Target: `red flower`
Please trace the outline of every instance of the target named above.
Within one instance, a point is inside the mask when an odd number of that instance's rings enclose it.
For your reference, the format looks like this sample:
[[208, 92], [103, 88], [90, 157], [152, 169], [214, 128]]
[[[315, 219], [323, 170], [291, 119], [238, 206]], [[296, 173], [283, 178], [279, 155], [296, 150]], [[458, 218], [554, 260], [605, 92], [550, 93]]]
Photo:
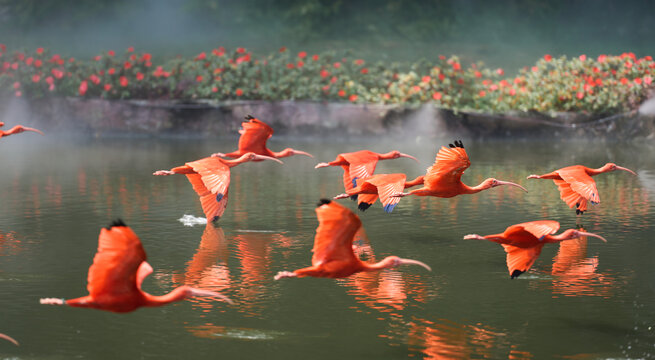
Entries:
[[354, 61], [355, 65], [358, 65], [359, 66], [364, 64], [364, 60], [362, 59], [357, 59]]
[[328, 77], [330, 74], [327, 70], [323, 69], [321, 69], [320, 74], [321, 77], [324, 78]]
[[412, 87], [413, 92], [420, 92], [421, 90], [422, 89], [418, 86], [416, 85]]
[[53, 85], [54, 81], [54, 78], [51, 76], [49, 76], [45, 78], [46, 83], [50, 85]]
[[215, 86], [213, 86], [211, 90], [212, 90], [213, 94], [214, 93], [218, 92], [218, 88]]
[[197, 55], [194, 59], [194, 60], [198, 61], [206, 59], [206, 54], [205, 52], [201, 52], [201, 53]]
[[331, 83], [336, 83], [337, 81], [337, 77], [335, 76], [333, 76], [330, 80]]
[[345, 90], [342, 89], [338, 91], [338, 96], [343, 97], [347, 96], [346, 95], [346, 94]]
[[474, 74], [475, 77], [480, 78], [482, 76], [481, 72], [477, 71], [475, 71]]
[[0, 44], [0, 52], [5, 52], [6, 50], [6, 45], [4, 44]]
[[432, 94], [432, 98], [435, 100], [439, 100], [442, 99], [442, 93], [440, 92], [436, 92]]
[[202, 82], [203, 80], [203, 76], [201, 75], [197, 75], [196, 77], [196, 81], [198, 82]]
[[115, 73], [115, 69], [113, 68], [109, 68], [107, 72], [109, 75], [113, 75]]
[[300, 68], [304, 66], [304, 62], [302, 61], [298, 61], [297, 63], [297, 67]]
[[35, 74], [32, 76], [32, 80], [34, 83], [38, 83], [40, 80], [40, 76], [39, 74]]
[[111, 84], [105, 84], [104, 86], [104, 90], [107, 92], [109, 92], [111, 90], [112, 86]]
[[107, 53], [108, 55], [113, 57], [115, 54], [116, 53], [112, 50], [109, 50]]
[[285, 52], [287, 49], [287, 48], [283, 46], [283, 47], [280, 48], [279, 51], [281, 53]]
[[19, 64], [20, 63], [16, 62], [11, 64], [11, 68], [14, 70], [17, 70], [19, 66]]
[[516, 90], [513, 88], [512, 87], [509, 91], [509, 93], [512, 97], [513, 96], [516, 94]]
[[26, 65], [32, 65], [34, 59], [31, 57], [27, 58], [25, 61]]
[[42, 66], [42, 61], [38, 59], [37, 58], [34, 62], [34, 67], [38, 68]]
[[486, 96], [486, 92], [483, 90], [482, 90], [478, 93], [479, 97], [484, 97]]
[[306, 57], [307, 56], [307, 52], [303, 51], [299, 52], [297, 56], [302, 59]]
[[122, 87], [124, 87], [128, 86], [129, 81], [128, 81], [127, 77], [123, 76], [122, 75], [119, 79], [119, 82]]
[[498, 68], [496, 71], [496, 72], [499, 76], [503, 76], [504, 74], [504, 72], [502, 68]]
[[438, 76], [439, 80], [442, 81], [445, 79], [445, 75], [442, 73], [441, 72]]
[[95, 84], [96, 84], [96, 85], [100, 83], [100, 79], [97, 75], [93, 74], [91, 76], [90, 74], [89, 80]]
[[239, 88], [237, 90], [236, 88], [235, 94], [238, 96], [242, 96], [243, 94], [243, 90]]
[[138, 72], [137, 71], [136, 76], [137, 81], [140, 81], [144, 79], [144, 74], [140, 72]]
[[443, 55], [439, 55], [438, 57], [440, 60], [444, 60], [447, 58]]
[[328, 92], [330, 87], [330, 85], [328, 84], [324, 86], [323, 85], [322, 89], [324, 92]]
[[14, 82], [13, 87], [16, 90], [20, 88], [21, 86], [20, 82]]
[[357, 100], [358, 96], [359, 95], [353, 94], [351, 95], [350, 95], [349, 99], [351, 102], [355, 102]]
[[368, 74], [368, 72], [369, 72], [367, 68], [363, 68], [359, 71], [363, 74]]
[[634, 81], [636, 84], [640, 84], [642, 83], [642, 79], [638, 77], [639, 78], [635, 78]]
[[42, 47], [40, 47], [36, 49], [36, 53], [40, 55], [41, 54], [45, 51], [44, 50]]
[[68, 59], [69, 63], [71, 63], [75, 62], [75, 58], [72, 57]]
[[579, 60], [583, 62], [586, 60], [586, 55], [582, 54], [584, 55], [580, 55], [579, 57]]
[[22, 92], [20, 91], [16, 91], [15, 94], [16, 97], [20, 97], [22, 96]]
[[286, 65], [288, 69], [294, 69], [295, 65], [293, 63], [289, 63]]
[[79, 90], [79, 94], [80, 96], [84, 96], [86, 93], [88, 89], [88, 85], [86, 80], [84, 80], [80, 83]]
[[643, 79], [643, 80], [646, 85], [650, 85], [652, 82], [652, 78], [649, 76], [645, 76]]
[[52, 84], [50, 84], [48, 88], [50, 90], [48, 91], [53, 91], [55, 88], [55, 86], [53, 82]]
[[605, 61], [607, 57], [607, 55], [599, 55], [597, 59], [598, 62], [601, 63], [605, 62]]
[[144, 53], [141, 57], [141, 61], [150, 61], [151, 59], [151, 54], [147, 53]]
[[422, 78], [422, 82], [425, 83], [429, 83], [431, 81], [431, 77], [426, 75], [427, 76], [423, 76]]
[[464, 79], [462, 78], [458, 78], [457, 80], [457, 84], [461, 84], [460, 85], [464, 84]]
[[385, 100], [389, 100], [390, 98], [390, 94], [386, 93], [385, 92], [382, 96]]
[[339, 62], [335, 62], [333, 65], [333, 67], [338, 69], [339, 68], [341, 67], [341, 63]]
[[576, 98], [581, 100], [582, 99], [584, 98], [584, 92], [577, 92], [576, 94]]
[[60, 69], [54, 68], [51, 71], [52, 75], [53, 75], [58, 79], [62, 78], [64, 74]]
[[243, 48], [240, 47], [236, 49], [236, 52], [240, 54], [243, 53], [247, 52], [246, 51], [246, 50], [247, 49]]
[[127, 52], [134, 52], [134, 48], [135, 47], [132, 46], [128, 47]]
[[625, 85], [626, 84], [628, 83], [628, 79], [624, 77], [623, 76], [620, 80], [621, 84]]
[[536, 66], [534, 66], [531, 68], [532, 72], [538, 72], [539, 70], [540, 69]]
[[453, 62], [452, 66], [453, 70], [457, 71], [461, 70], [461, 66], [460, 63], [456, 62]]
[[544, 57], [545, 61], [550, 62], [552, 60], [552, 56], [548, 54], [544, 55]]
[[624, 65], [624, 66], [628, 68], [632, 68], [633, 65], [632, 62], [628, 61], [626, 61]]
[[312, 58], [314, 61], [318, 61], [319, 59], [319, 55], [316, 55], [316, 54], [312, 56]]
[[132, 67], [132, 63], [128, 61], [127, 60], [124, 64], [124, 69], [126, 69], [126, 70], [131, 68]]

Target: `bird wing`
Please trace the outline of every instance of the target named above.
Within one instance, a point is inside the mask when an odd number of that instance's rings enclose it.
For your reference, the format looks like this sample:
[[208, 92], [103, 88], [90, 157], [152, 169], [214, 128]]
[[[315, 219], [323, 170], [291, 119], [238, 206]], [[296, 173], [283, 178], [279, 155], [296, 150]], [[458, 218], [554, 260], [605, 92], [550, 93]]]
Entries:
[[505, 237], [509, 237], [525, 231], [534, 236], [538, 239], [541, 240], [544, 236], [555, 233], [559, 229], [560, 225], [557, 221], [549, 220], [542, 220], [536, 221], [522, 223], [513, 225], [507, 228], [504, 233]]
[[571, 190], [577, 193], [581, 196], [595, 204], [600, 203], [600, 199], [595, 182], [586, 172], [582, 166], [572, 166], [557, 170], [557, 172], [561, 178], [570, 185]]
[[242, 128], [239, 132], [241, 135], [238, 144], [238, 148], [242, 153], [251, 152], [262, 155], [269, 155], [269, 151], [266, 147], [266, 143], [273, 133], [273, 129], [262, 121], [253, 118], [248, 121], [241, 124]]
[[[506, 244], [501, 244], [507, 253], [506, 261], [510, 276], [515, 277], [529, 270], [540, 254], [545, 242], [532, 247], [524, 248]], [[518, 274], [514, 273], [518, 270]]]
[[385, 212], [391, 213], [396, 205], [398, 204], [401, 198], [399, 197], [391, 197], [391, 195], [402, 192], [404, 189], [406, 178], [406, 174], [378, 174], [365, 181], [376, 187], [379, 196]]
[[312, 261], [312, 266], [318, 266], [323, 263], [331, 261], [348, 261], [357, 260], [352, 249], [354, 236], [361, 226], [361, 222], [357, 215], [348, 209], [334, 201], [331, 202], [320, 206], [316, 209], [317, 217], [319, 221], [319, 225], [316, 231], [314, 242]]
[[119, 296], [137, 292], [140, 285], [137, 281], [137, 273], [146, 259], [146, 254], [138, 237], [132, 230], [121, 222], [121, 224], [101, 229], [98, 244], [98, 249], [88, 273], [87, 283], [87, 289], [92, 297], [96, 298], [106, 296]]
[[217, 216], [221, 217], [227, 204], [228, 192], [230, 180], [230, 172], [229, 167], [216, 157], [208, 157], [192, 162], [186, 164], [198, 173], [186, 175], [200, 199], [202, 207], [208, 221], [213, 221]]
[[339, 155], [349, 163], [347, 172], [344, 165], [344, 185], [346, 190], [349, 190], [357, 186], [356, 180], [371, 177], [375, 170], [379, 158], [377, 154], [367, 150]]
[[464, 172], [470, 165], [470, 161], [465, 149], [461, 147], [447, 148], [442, 146], [436, 156], [434, 164], [427, 169], [424, 181], [425, 186], [429, 188], [441, 186], [450, 187], [456, 185], [461, 181], [461, 177]]

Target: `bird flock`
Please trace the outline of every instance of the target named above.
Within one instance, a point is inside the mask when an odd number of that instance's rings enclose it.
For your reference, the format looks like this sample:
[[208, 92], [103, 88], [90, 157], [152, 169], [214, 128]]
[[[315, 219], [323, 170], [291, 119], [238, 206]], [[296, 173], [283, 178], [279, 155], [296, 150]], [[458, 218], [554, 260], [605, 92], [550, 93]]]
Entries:
[[[321, 199], [315, 210], [319, 223], [315, 236], [310, 266], [292, 271], [280, 271], [274, 276], [274, 280], [290, 277], [314, 277], [343, 278], [359, 272], [377, 271], [402, 265], [418, 265], [430, 271], [431, 267], [421, 261], [390, 256], [376, 263], [370, 263], [360, 260], [353, 250], [353, 239], [364, 230], [360, 219], [353, 211], [333, 200], [349, 198], [356, 201], [359, 210], [366, 211], [379, 199], [385, 212], [391, 213], [403, 197], [412, 195], [448, 198], [465, 194], [470, 194], [505, 185], [528, 191], [524, 187], [513, 182], [489, 178], [474, 186], [465, 185], [460, 179], [471, 163], [461, 140], [457, 140], [437, 152], [435, 160], [425, 173], [408, 182], [406, 173], [374, 174], [378, 161], [404, 157], [418, 161], [415, 157], [396, 151], [378, 153], [367, 150], [339, 154], [334, 161], [318, 163], [314, 168], [342, 167], [345, 192], [330, 199]], [[183, 285], [162, 296], [151, 295], [141, 289], [142, 282], [153, 270], [146, 260], [146, 253], [137, 235], [121, 219], [100, 230], [97, 251], [88, 272], [87, 284], [88, 295], [74, 299], [44, 298], [40, 300], [41, 304], [91, 308], [122, 313], [145, 307], [159, 306], [196, 296], [209, 297], [231, 303], [230, 299], [219, 293]], [[155, 171], [153, 175], [159, 176], [185, 174], [199, 198], [203, 211], [208, 222], [218, 221], [227, 207], [231, 168], [245, 162], [274, 161], [281, 163], [280, 158], [296, 155], [313, 156], [306, 152], [289, 148], [276, 152], [269, 150], [265, 144], [273, 134], [273, 128], [249, 114], [242, 124], [237, 150], [229, 153], [219, 153], [166, 170]], [[486, 240], [501, 244], [505, 250], [507, 268], [512, 279], [529, 270], [536, 260], [545, 244], [590, 236], [606, 241], [602, 236], [570, 228], [555, 236], [560, 226], [555, 220], [538, 220], [509, 226], [501, 233], [482, 236], [475, 234], [464, 235], [463, 239]], [[595, 169], [579, 165], [570, 166], [541, 175], [530, 175], [526, 179], [551, 179], [557, 185], [562, 200], [580, 216], [588, 210], [588, 203], [600, 204], [600, 197], [592, 176], [611, 171], [622, 170], [637, 175], [631, 170], [612, 163]], [[7, 132], [0, 131], [0, 137], [31, 131], [43, 134], [40, 130], [18, 125]], [[18, 345], [15, 339], [0, 333], [0, 337]], [[420, 187], [404, 193], [405, 188]]]

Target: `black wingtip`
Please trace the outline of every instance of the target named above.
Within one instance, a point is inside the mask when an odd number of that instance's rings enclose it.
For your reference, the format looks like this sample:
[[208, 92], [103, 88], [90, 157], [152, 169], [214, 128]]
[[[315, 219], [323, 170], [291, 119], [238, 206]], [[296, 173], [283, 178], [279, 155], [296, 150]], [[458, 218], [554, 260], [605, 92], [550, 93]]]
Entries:
[[358, 195], [353, 195], [349, 197], [351, 198], [350, 199], [353, 201], [357, 201], [358, 197]]
[[256, 118], [254, 117], [253, 116], [249, 114], [250, 115], [248, 115], [244, 118], [247, 120], [251, 120]]
[[118, 218], [113, 221], [106, 227], [104, 227], [108, 230], [109, 230], [113, 227], [127, 227], [127, 226], [123, 221], [122, 219]]
[[514, 270], [510, 276], [511, 276], [511, 279], [517, 278], [524, 272], [519, 270]]
[[361, 211], [366, 211], [372, 204], [367, 203], [363, 202], [358, 204], [358, 209]]
[[317, 207], [319, 207], [323, 205], [331, 203], [331, 200], [324, 198], [322, 200], [321, 198], [317, 204]]
[[450, 148], [455, 148], [459, 147], [460, 148], [464, 148], [463, 143], [461, 140], [455, 140], [454, 143], [450, 143], [448, 144]]

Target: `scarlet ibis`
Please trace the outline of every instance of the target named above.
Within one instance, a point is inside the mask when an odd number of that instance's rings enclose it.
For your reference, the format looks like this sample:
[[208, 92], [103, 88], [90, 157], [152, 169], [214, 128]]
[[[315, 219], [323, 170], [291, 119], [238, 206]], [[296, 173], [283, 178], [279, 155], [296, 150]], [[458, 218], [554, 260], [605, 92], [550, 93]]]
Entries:
[[281, 158], [296, 155], [305, 155], [313, 158], [313, 155], [303, 151], [287, 148], [279, 152], [274, 152], [267, 148], [266, 143], [269, 138], [273, 135], [273, 129], [268, 125], [260, 120], [249, 115], [244, 118], [249, 121], [242, 122], [242, 129], [239, 130], [240, 136], [238, 144], [238, 150], [226, 154], [222, 153], [216, 153], [211, 156], [238, 158], [249, 151], [259, 155], [263, 155], [276, 158]]
[[[395, 159], [401, 157], [405, 157], [410, 158], [418, 162], [416, 158], [410, 155], [402, 153], [396, 150], [383, 154], [374, 152], [367, 150], [363, 150], [355, 152], [339, 154], [335, 160], [331, 162], [323, 162], [316, 165], [315, 168], [319, 168], [331, 166], [341, 166], [344, 171], [343, 178], [344, 186], [346, 191], [351, 190], [357, 186], [357, 179], [361, 179], [368, 178], [373, 175], [378, 161], [380, 160]], [[375, 201], [375, 197], [370, 201], [371, 196], [367, 196], [367, 200], [371, 203]], [[356, 200], [358, 196], [352, 196], [351, 199]]]
[[292, 272], [286, 271], [279, 272], [274, 278], [276, 280], [288, 277], [302, 277], [311, 276], [316, 277], [339, 278], [347, 277], [358, 272], [364, 272], [377, 271], [402, 265], [419, 265], [431, 271], [429, 266], [417, 260], [403, 259], [396, 256], [390, 256], [377, 263], [367, 263], [360, 260], [355, 254], [353, 248], [353, 238], [362, 225], [359, 217], [345, 207], [327, 199], [321, 199], [316, 211], [319, 222], [314, 242], [312, 261], [312, 266], [296, 270]]
[[5, 334], [0, 333], [0, 338], [4, 339], [13, 343], [14, 345], [19, 346], [19, 344], [16, 340], [9, 336]]
[[152, 307], [164, 305], [191, 297], [215, 297], [227, 302], [231, 303], [230, 299], [219, 293], [186, 286], [179, 286], [166, 295], [156, 296], [144, 292], [141, 287], [143, 280], [154, 270], [146, 261], [146, 254], [138, 237], [123, 221], [118, 220], [111, 223], [108, 227], [101, 229], [98, 242], [98, 249], [88, 273], [88, 287], [89, 295], [69, 300], [54, 298], [44, 298], [40, 300], [40, 304], [57, 305], [66, 305], [74, 307], [84, 307], [121, 313], [134, 311], [140, 307]]
[[471, 187], [461, 182], [461, 177], [464, 172], [470, 165], [470, 161], [461, 141], [455, 141], [454, 144], [449, 144], [449, 149], [442, 146], [436, 156], [434, 164], [428, 168], [424, 180], [424, 187], [405, 193], [398, 193], [391, 196], [396, 197], [403, 197], [408, 195], [429, 196], [448, 198], [463, 194], [471, 194], [502, 185], [508, 185], [517, 187], [527, 192], [525, 188], [518, 184], [511, 182], [498, 180], [494, 178], [487, 178], [479, 185]]
[[[36, 132], [44, 136], [43, 132], [37, 129], [20, 125], [15, 126], [9, 130], [5, 131], [0, 130], [0, 138], [7, 136], [21, 133], [25, 131], [31, 131]], [[5, 124], [4, 122], [0, 122], [0, 127], [4, 126]]]
[[559, 229], [560, 225], [557, 221], [549, 220], [527, 222], [509, 226], [503, 233], [483, 236], [475, 234], [465, 235], [464, 239], [488, 240], [501, 244], [504, 248], [507, 254], [506, 261], [510, 276], [513, 279], [517, 277], [524, 272], [528, 271], [538, 257], [543, 247], [547, 243], [555, 243], [567, 240], [579, 238], [581, 236], [591, 236], [596, 237], [606, 242], [602, 236], [587, 232], [573, 229], [568, 229], [558, 235], [552, 235]]
[[379, 197], [385, 212], [391, 213], [400, 200], [400, 198], [391, 196], [407, 188], [418, 185], [423, 183], [424, 176], [420, 176], [411, 181], [406, 182], [406, 175], [401, 173], [396, 173], [392, 174], [377, 174], [359, 181], [357, 186], [343, 194], [335, 196], [334, 199], [340, 199], [352, 196], [358, 196], [358, 207], [362, 212], [369, 208]]
[[559, 189], [561, 199], [571, 208], [576, 207], [576, 214], [583, 214], [587, 209], [587, 202], [594, 204], [600, 203], [600, 199], [595, 182], [591, 177], [602, 173], [618, 170], [624, 170], [636, 176], [635, 172], [627, 168], [619, 166], [613, 163], [608, 163], [597, 169], [590, 168], [580, 165], [575, 165], [567, 167], [542, 175], [529, 175], [526, 179], [552, 179]]
[[227, 205], [228, 192], [230, 181], [230, 168], [242, 163], [250, 161], [265, 160], [272, 160], [281, 163], [281, 161], [275, 158], [267, 156], [259, 155], [249, 152], [234, 160], [223, 159], [215, 156], [212, 156], [188, 163], [170, 170], [158, 170], [152, 174], [162, 176], [162, 175], [185, 174], [200, 198], [203, 211], [208, 221], [217, 221], [224, 212]]

